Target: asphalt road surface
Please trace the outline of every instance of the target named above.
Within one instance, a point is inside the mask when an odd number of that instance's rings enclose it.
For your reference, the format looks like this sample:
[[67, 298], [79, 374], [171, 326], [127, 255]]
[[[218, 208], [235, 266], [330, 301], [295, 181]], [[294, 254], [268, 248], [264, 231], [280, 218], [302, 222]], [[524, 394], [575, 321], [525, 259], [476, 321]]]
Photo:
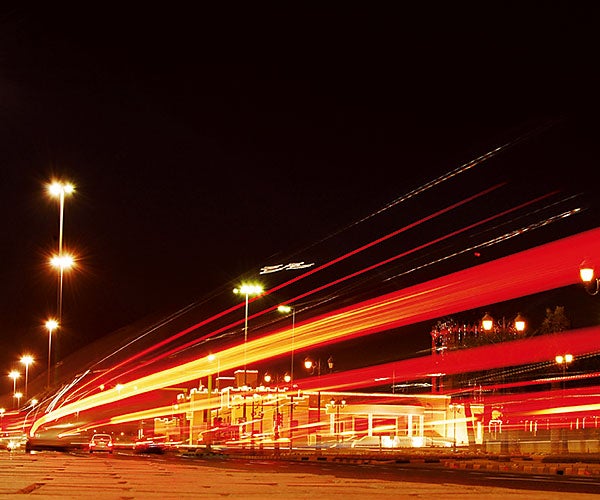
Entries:
[[27, 454], [20, 451], [11, 452], [3, 451], [0, 455], [0, 498], [14, 498], [22, 495], [37, 498], [152, 499], [180, 499], [191, 498], [214, 499], [228, 497], [246, 499], [357, 499], [440, 498], [478, 498], [476, 500], [522, 498], [537, 500], [562, 499], [597, 499], [600, 492], [600, 478], [561, 477], [454, 470], [438, 465], [368, 465], [260, 460], [234, 460], [187, 458], [168, 456], [134, 456], [122, 453], [104, 454], [45, 452]]

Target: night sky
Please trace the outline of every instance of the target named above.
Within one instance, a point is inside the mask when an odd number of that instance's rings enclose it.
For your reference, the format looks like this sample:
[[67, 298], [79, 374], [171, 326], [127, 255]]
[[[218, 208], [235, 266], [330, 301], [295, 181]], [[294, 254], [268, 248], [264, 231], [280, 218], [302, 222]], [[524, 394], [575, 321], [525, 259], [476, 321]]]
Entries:
[[[517, 189], [494, 199], [499, 208], [512, 196], [532, 197], [546, 187], [577, 195], [597, 221], [598, 121], [597, 9], [581, 4], [484, 3], [476, 8], [432, 3], [421, 10], [391, 3], [271, 2], [191, 8], [189, 4], [135, 7], [109, 3], [35, 6], [27, 1], [0, 10], [0, 209], [3, 215], [0, 272], [0, 370], [9, 371], [28, 350], [45, 363], [47, 335], [41, 325], [56, 308], [57, 278], [45, 258], [58, 244], [58, 203], [45, 195], [45, 185], [53, 176], [74, 182], [77, 192], [65, 204], [64, 244], [78, 255], [78, 269], [66, 277], [64, 288], [64, 331], [57, 347], [65, 354], [149, 315], [166, 314], [223, 289], [229, 293], [242, 276], [255, 277], [262, 266], [296, 261], [323, 262], [434, 210], [481, 189], [482, 181], [509, 179]], [[415, 188], [519, 136], [527, 138], [492, 161], [483, 175], [469, 177], [382, 220], [375, 218], [321, 247], [315, 245]], [[580, 228], [595, 225], [587, 215]]]

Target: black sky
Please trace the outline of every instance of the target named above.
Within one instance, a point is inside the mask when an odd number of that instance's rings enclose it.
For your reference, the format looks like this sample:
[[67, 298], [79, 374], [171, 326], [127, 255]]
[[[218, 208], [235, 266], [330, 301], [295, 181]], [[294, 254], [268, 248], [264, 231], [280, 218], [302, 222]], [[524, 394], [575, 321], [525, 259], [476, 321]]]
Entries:
[[570, 189], [595, 190], [583, 176], [597, 172], [597, 94], [598, 84], [596, 9], [585, 4], [541, 3], [429, 4], [420, 10], [387, 3], [230, 3], [216, 7], [183, 5], [55, 4], [40, 6], [24, 2], [0, 11], [0, 158], [2, 259], [0, 265], [0, 370], [9, 370], [25, 349], [45, 355], [46, 336], [40, 324], [56, 305], [56, 281], [43, 256], [57, 245], [58, 207], [44, 196], [44, 183], [54, 175], [74, 181], [78, 190], [65, 209], [65, 243], [81, 256], [81, 269], [65, 282], [65, 353], [156, 311], [172, 311], [264, 266], [293, 255], [304, 261], [298, 251], [366, 215], [418, 185], [542, 124], [557, 123], [544, 149], [544, 138], [533, 138], [534, 152], [518, 150], [498, 170], [507, 170], [526, 187], [551, 180]]

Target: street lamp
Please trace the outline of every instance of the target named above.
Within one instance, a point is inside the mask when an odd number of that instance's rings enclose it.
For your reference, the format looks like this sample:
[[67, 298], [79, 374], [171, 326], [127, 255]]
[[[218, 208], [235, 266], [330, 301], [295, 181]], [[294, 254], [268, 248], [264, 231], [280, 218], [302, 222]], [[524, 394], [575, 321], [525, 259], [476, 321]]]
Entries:
[[583, 283], [586, 290], [590, 295], [596, 295], [600, 290], [600, 278], [595, 276], [595, 270], [593, 266], [587, 262], [583, 262], [580, 267], [580, 278]]
[[[279, 449], [279, 445], [280, 429], [283, 423], [283, 415], [279, 411], [279, 386], [280, 376], [275, 376], [275, 379], [270, 373], [266, 372], [263, 378], [265, 382], [269, 385], [274, 380], [276, 387], [276, 405], [275, 412], [273, 417], [274, 445], [276, 451], [280, 450]], [[286, 383], [290, 383], [292, 377], [286, 372], [283, 377], [283, 381]], [[290, 423], [291, 426], [291, 420]]]
[[17, 401], [17, 408], [20, 407], [20, 401], [23, 395], [21, 392], [15, 392], [14, 395], [14, 397]]
[[50, 387], [51, 383], [51, 357], [52, 335], [53, 331], [57, 329], [59, 325], [58, 321], [54, 319], [50, 319], [46, 321], [45, 326], [48, 331], [48, 364], [47, 383], [47, 387]]
[[50, 260], [50, 265], [58, 270], [59, 276], [57, 314], [59, 323], [62, 321], [62, 313], [63, 291], [63, 282], [64, 272], [68, 270], [73, 267], [74, 263], [74, 259], [73, 255], [60, 253], [52, 256]]
[[484, 331], [504, 334], [508, 333], [514, 335], [521, 333], [526, 329], [526, 322], [522, 315], [519, 312], [512, 323], [507, 323], [505, 317], [503, 317], [500, 323], [496, 323], [493, 317], [486, 313], [481, 321], [481, 325]]
[[25, 365], [25, 388], [24, 393], [25, 391], [25, 396], [27, 399], [28, 389], [28, 375], [29, 365], [31, 365], [32, 364], [34, 360], [32, 356], [28, 355], [24, 355], [21, 359], [20, 361]]
[[52, 265], [58, 268], [59, 272], [58, 289], [58, 321], [62, 322], [62, 290], [64, 270], [72, 265], [72, 257], [63, 254], [63, 237], [64, 215], [64, 209], [65, 195], [71, 195], [74, 191], [74, 185], [68, 182], [54, 181], [47, 187], [50, 195], [59, 199], [59, 230], [58, 253], [52, 260]]
[[[574, 356], [568, 353], [561, 355], [555, 355], [555, 361], [562, 369], [562, 385], [563, 398], [565, 397], [566, 381], [566, 371], [570, 363], [574, 360]], [[566, 439], [566, 431], [564, 427], [559, 428], [560, 443], [561, 451], [564, 452], [568, 451], [568, 443]]]
[[8, 376], [13, 379], [13, 393], [17, 392], [16, 391], [16, 381], [19, 377], [20, 379], [20, 372], [14, 370], [10, 372], [9, 372]]
[[294, 358], [295, 324], [295, 309], [293, 306], [285, 305], [278, 305], [278, 311], [284, 314], [292, 313], [292, 321], [291, 344], [291, 355], [290, 378], [290, 382], [293, 387], [294, 363]]
[[244, 333], [244, 386], [248, 385], [247, 384], [247, 347], [248, 325], [248, 312], [249, 296], [254, 296], [259, 295], [263, 293], [263, 289], [261, 285], [253, 284], [243, 284], [240, 288], [236, 288], [232, 291], [236, 294], [243, 295], [245, 296], [245, 310]]
[[555, 358], [555, 362], [562, 368], [563, 378], [563, 389], [565, 385], [564, 377], [566, 376], [566, 371], [568, 367], [569, 364], [574, 360], [574, 356], [571, 354], [566, 353], [568, 354], [561, 355], [557, 355]]
[[[322, 362], [320, 358], [315, 362], [310, 357], [306, 357], [304, 361], [304, 365], [306, 369], [313, 375], [316, 369], [317, 375], [320, 378], [322, 367]], [[317, 395], [317, 407], [318, 423], [320, 428], [321, 416], [321, 397], [320, 382]], [[332, 355], [327, 360], [327, 365], [330, 372], [332, 371], [334, 364]], [[320, 433], [318, 430], [317, 439], [320, 445]]]
[[341, 433], [340, 410], [346, 406], [346, 402], [345, 399], [337, 400], [333, 398], [330, 401], [330, 406], [336, 410], [336, 418], [334, 424], [334, 431], [336, 435], [336, 442], [343, 442], [343, 437]]

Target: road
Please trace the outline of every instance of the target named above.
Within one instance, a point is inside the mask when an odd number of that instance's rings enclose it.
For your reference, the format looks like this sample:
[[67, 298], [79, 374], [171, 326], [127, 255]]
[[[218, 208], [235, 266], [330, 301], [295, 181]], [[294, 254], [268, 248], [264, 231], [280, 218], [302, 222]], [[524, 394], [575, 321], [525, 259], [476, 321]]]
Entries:
[[232, 460], [171, 457], [167, 455], [151, 456], [136, 456], [124, 453], [102, 454], [48, 452], [32, 453], [2, 451], [0, 455], [0, 498], [13, 498], [21, 495], [42, 498], [147, 499], [151, 498], [170, 499], [200, 498], [211, 499], [230, 497], [249, 499], [343, 499], [454, 498], [477, 498], [477, 500], [523, 498], [538, 500], [561, 499], [597, 499], [600, 492], [600, 478], [539, 476], [449, 469], [438, 464], [366, 465], [238, 459]]

